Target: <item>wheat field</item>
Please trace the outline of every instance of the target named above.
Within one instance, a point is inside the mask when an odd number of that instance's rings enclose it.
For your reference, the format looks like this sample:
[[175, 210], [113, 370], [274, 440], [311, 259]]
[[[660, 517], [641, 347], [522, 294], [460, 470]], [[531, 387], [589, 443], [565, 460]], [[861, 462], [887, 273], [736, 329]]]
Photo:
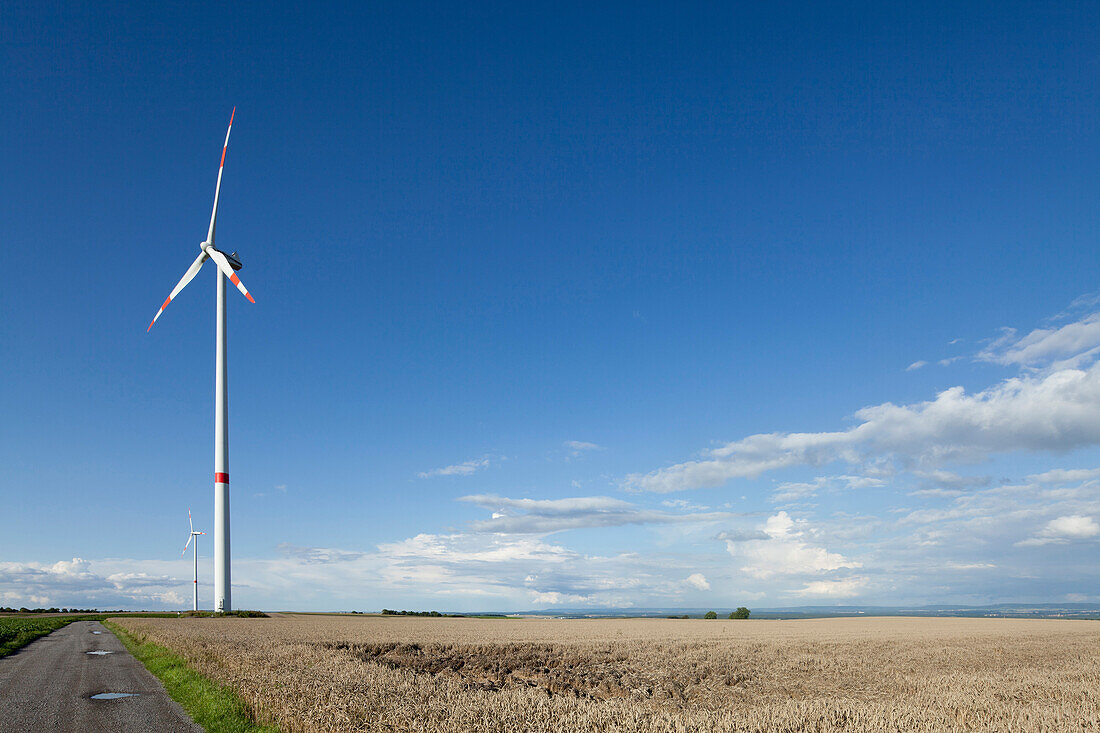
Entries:
[[348, 616], [280, 615], [265, 619], [117, 619], [130, 634], [174, 650], [202, 672], [236, 690], [259, 719], [289, 731], [913, 731], [1100, 731], [1100, 621], [946, 618], [852, 618], [784, 621], [674, 620], [659, 619], [509, 620]]

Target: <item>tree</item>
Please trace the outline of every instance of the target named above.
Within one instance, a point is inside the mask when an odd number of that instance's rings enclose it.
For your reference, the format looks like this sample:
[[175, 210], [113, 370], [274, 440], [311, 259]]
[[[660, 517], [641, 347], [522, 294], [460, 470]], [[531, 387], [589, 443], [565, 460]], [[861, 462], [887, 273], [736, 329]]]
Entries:
[[704, 615], [703, 619], [717, 619], [717, 614], [713, 611], [709, 611]]
[[750, 610], [745, 607], [739, 607], [734, 611], [729, 614], [729, 619], [748, 619], [750, 616]]

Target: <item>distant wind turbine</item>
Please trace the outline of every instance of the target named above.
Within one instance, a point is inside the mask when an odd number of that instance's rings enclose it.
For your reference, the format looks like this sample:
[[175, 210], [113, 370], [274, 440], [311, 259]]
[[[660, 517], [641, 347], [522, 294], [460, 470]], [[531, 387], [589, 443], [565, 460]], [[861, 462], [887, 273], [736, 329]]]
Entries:
[[168, 305], [194, 277], [207, 259], [213, 260], [220, 271], [217, 277], [215, 446], [214, 474], [215, 480], [214, 581], [215, 590], [214, 607], [217, 612], [231, 611], [230, 525], [228, 454], [227, 351], [226, 278], [251, 302], [255, 302], [235, 272], [242, 266], [235, 252], [228, 255], [214, 248], [215, 230], [221, 181], [228, 142], [235, 111], [234, 107], [225, 139], [217, 179], [213, 208], [206, 240], [199, 244], [201, 252], [162, 305], [147, 329], [149, 331]]
[[[198, 591], [197, 568], [197, 539], [193, 548], [194, 560], [194, 603], [193, 610], [198, 611]], [[190, 533], [187, 543], [181, 552], [181, 556], [185, 554], [188, 547], [192, 542], [196, 536], [205, 535], [205, 532], [199, 532], [194, 530], [192, 520], [191, 511], [189, 508], [188, 513], [189, 517]]]

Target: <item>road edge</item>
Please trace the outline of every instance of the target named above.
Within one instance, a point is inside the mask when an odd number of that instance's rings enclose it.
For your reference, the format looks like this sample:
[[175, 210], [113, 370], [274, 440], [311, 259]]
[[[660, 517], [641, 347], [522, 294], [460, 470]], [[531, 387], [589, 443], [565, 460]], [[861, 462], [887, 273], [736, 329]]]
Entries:
[[232, 689], [202, 674], [189, 665], [185, 659], [166, 648], [146, 641], [139, 641], [117, 624], [104, 619], [103, 624], [144, 667], [160, 681], [170, 698], [177, 702], [197, 724], [209, 733], [281, 733], [276, 726], [259, 722], [247, 705]]

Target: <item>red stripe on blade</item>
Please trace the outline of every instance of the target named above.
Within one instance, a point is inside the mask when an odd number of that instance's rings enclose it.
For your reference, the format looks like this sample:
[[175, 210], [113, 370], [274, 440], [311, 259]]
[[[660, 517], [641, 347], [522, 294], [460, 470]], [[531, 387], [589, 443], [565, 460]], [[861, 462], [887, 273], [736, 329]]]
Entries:
[[228, 473], [215, 472], [215, 483], [229, 484], [229, 477]]
[[230, 277], [231, 282], [236, 286], [240, 284], [240, 282], [239, 278], [235, 272], [233, 272]]

